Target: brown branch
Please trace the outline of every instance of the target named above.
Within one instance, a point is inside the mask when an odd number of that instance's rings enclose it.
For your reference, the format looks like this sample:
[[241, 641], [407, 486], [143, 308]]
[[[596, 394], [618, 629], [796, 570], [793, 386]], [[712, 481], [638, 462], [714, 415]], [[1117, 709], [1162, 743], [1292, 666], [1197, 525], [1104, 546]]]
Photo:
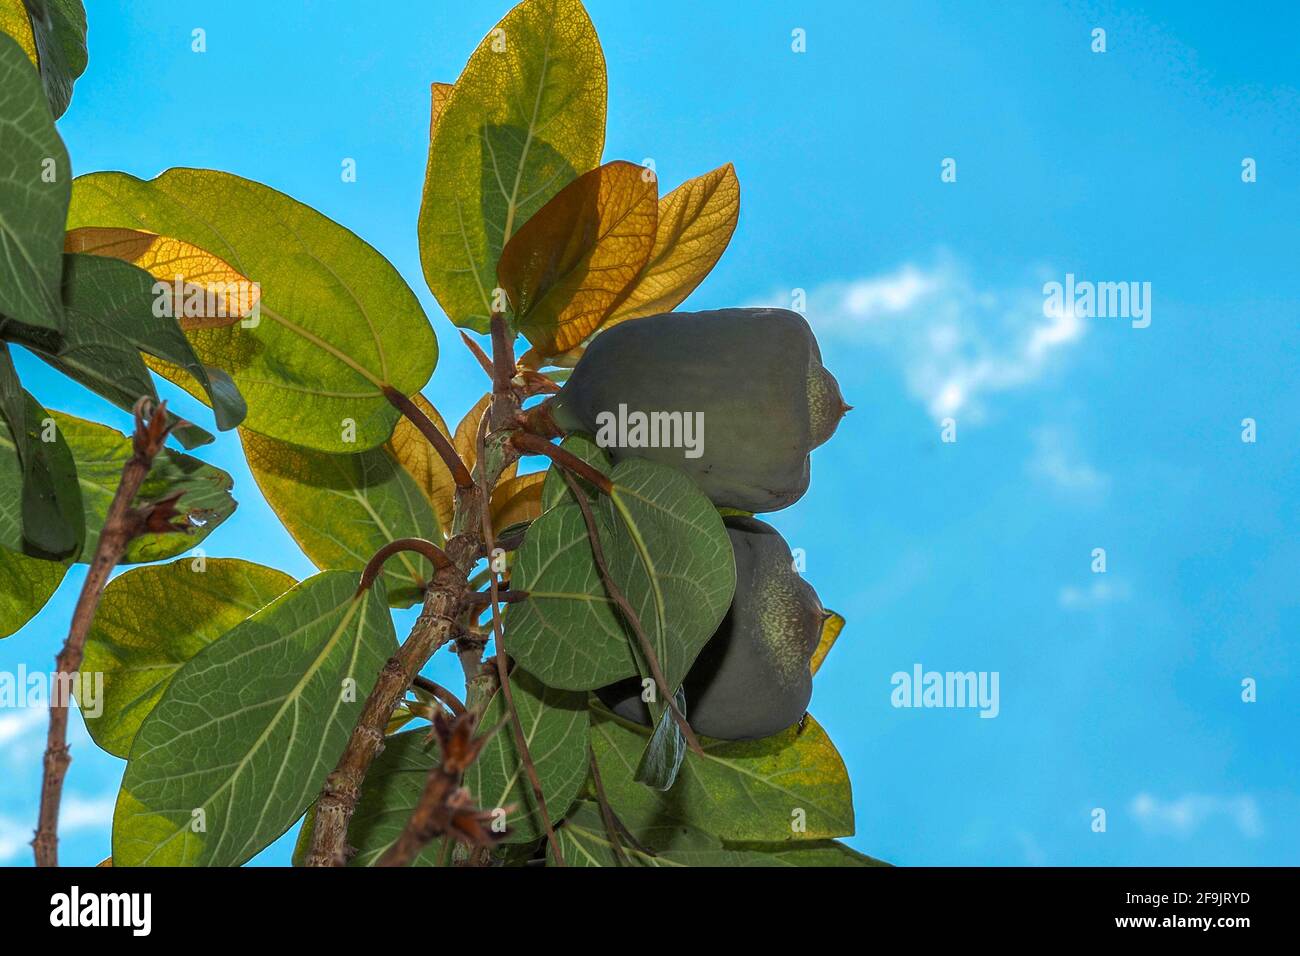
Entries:
[[405, 538], [394, 540], [385, 545], [376, 552], [368, 562], [363, 570], [357, 593], [360, 594], [370, 588], [381, 572], [385, 561], [396, 553], [407, 551], [416, 552], [429, 559], [437, 570], [451, 566], [452, 562], [443, 550], [428, 540], [419, 538]]
[[594, 560], [607, 592], [635, 634], [653, 678], [691, 750], [703, 757], [704, 752], [686, 718], [677, 706], [674, 695], [665, 678], [656, 654], [642, 626], [638, 616], [608, 570], [598, 532], [587, 496], [570, 473], [562, 471], [563, 476], [579, 506], [586, 526]]
[[413, 680], [413, 686], [421, 689], [446, 705], [454, 715], [459, 716], [466, 712], [466, 707], [453, 693], [435, 682], [429, 679], [417, 674]]
[[494, 369], [492, 361], [486, 354], [480, 346], [463, 331], [461, 331], [461, 337], [464, 343], [469, 349], [485, 372], [491, 379], [495, 380]]
[[493, 833], [490, 827], [492, 813], [475, 807], [471, 795], [461, 786], [464, 774], [496, 731], [474, 738], [478, 715], [469, 713], [451, 719], [438, 714], [433, 721], [433, 734], [438, 740], [441, 759], [429, 770], [420, 799], [398, 838], [378, 860], [377, 865], [382, 867], [409, 866], [429, 842], [439, 836], [450, 836], [472, 847], [491, 848], [505, 835]]
[[150, 400], [142, 398], [134, 407], [133, 455], [125, 465], [99, 537], [97, 548], [78, 599], [65, 643], [56, 660], [57, 679], [50, 698], [50, 716], [37, 830], [32, 844], [37, 866], [50, 867], [58, 866], [58, 820], [63, 784], [71, 759], [66, 739], [71, 686], [83, 660], [85, 640], [109, 578], [131, 540], [158, 523], [165, 513], [172, 514], [175, 496], [157, 504], [159, 515], [153, 514], [154, 508], [136, 509], [132, 504], [176, 420], [169, 420], [164, 401], [154, 409]]
[[612, 493], [613, 487], [611, 480], [591, 465], [564, 449], [539, 436], [525, 432], [515, 432], [510, 439], [511, 444], [522, 453], [543, 455], [566, 470], [574, 473], [588, 481], [604, 494], [608, 495]]
[[555, 421], [551, 411], [551, 400], [546, 400], [520, 413], [518, 424], [526, 432], [546, 438], [560, 437], [564, 432]]
[[[311, 846], [305, 865], [316, 867], [345, 865], [349, 855], [345, 835], [359, 796], [362, 781], [382, 746], [384, 731], [394, 709], [431, 655], [455, 635], [466, 589], [464, 568], [478, 558], [476, 540], [457, 536], [447, 545], [454, 564], [437, 571], [426, 595], [424, 608], [398, 653], [387, 661], [365, 703], [344, 751], [326, 781], [319, 798]], [[474, 493], [470, 507], [481, 507]]]
[[473, 482], [469, 471], [456, 452], [452, 443], [423, 412], [419, 407], [400, 391], [386, 384], [381, 390], [390, 403], [395, 407], [420, 431], [443, 460], [450, 472], [454, 481], [458, 488], [472, 487]]
[[[504, 410], [516, 411], [517, 405], [512, 382], [517, 365], [509, 331], [504, 314], [495, 311], [490, 318], [490, 329], [493, 351], [492, 355], [493, 373], [493, 417], [499, 417]], [[492, 424], [498, 428], [507, 427], [508, 420], [496, 420]]]

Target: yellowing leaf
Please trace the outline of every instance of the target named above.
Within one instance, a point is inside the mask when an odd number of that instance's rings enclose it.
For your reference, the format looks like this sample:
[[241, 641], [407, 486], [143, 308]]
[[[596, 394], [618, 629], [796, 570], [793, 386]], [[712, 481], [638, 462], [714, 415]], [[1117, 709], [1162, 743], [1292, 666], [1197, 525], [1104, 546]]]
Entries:
[[430, 140], [434, 136], [440, 117], [453, 88], [452, 84], [433, 82], [431, 88]]
[[728, 244], [738, 220], [740, 200], [739, 184], [732, 165], [728, 164], [682, 184], [659, 201], [657, 232], [652, 253], [635, 286], [604, 324], [604, 328], [627, 320], [671, 311], [691, 293], [713, 268]]
[[82, 227], [66, 232], [64, 250], [120, 259], [134, 264], [170, 287], [171, 315], [175, 316], [183, 329], [214, 328], [229, 325], [251, 314], [260, 300], [260, 288], [222, 259], [186, 242], [141, 230], [109, 227]]
[[[444, 461], [416, 426], [403, 416], [399, 418], [391, 438], [384, 448], [389, 455], [412, 477], [434, 507], [439, 524], [445, 534], [449, 536], [454, 512], [455, 482]], [[441, 415], [423, 395], [417, 394], [411, 399], [449, 440], [451, 434]]]
[[520, 228], [502, 252], [497, 275], [513, 307], [518, 328], [543, 355], [560, 354], [578, 346], [598, 327], [625, 296], [652, 252], [657, 221], [657, 189], [653, 176], [636, 164], [619, 161], [604, 165], [569, 184]]
[[17, 41], [23, 51], [35, 66], [38, 62], [34, 34], [22, 0], [0, 0], [0, 33], [7, 34]]
[[[481, 420], [491, 403], [492, 398], [491, 394], [486, 394], [474, 405], [457, 426], [453, 440], [454, 447], [466, 468], [472, 471], [477, 460], [477, 433]], [[505, 481], [513, 477], [517, 470], [517, 463], [512, 463], [503, 472], [500, 480]]]
[[580, 0], [523, 0], [491, 31], [475, 50], [441, 110], [432, 135], [418, 229], [422, 264], [427, 282], [445, 312], [456, 325], [487, 332], [498, 258], [511, 235], [575, 176], [598, 165], [603, 148], [607, 90], [604, 58], [593, 26]]
[[810, 662], [811, 673], [815, 675], [821, 667], [823, 662], [845, 626], [845, 619], [836, 612], [828, 610], [827, 616], [823, 624], [818, 646], [815, 650]]
[[492, 523], [495, 531], [499, 532], [514, 525], [535, 520], [542, 512], [541, 498], [546, 472], [539, 472], [515, 477], [499, 483], [492, 493], [491, 510]]

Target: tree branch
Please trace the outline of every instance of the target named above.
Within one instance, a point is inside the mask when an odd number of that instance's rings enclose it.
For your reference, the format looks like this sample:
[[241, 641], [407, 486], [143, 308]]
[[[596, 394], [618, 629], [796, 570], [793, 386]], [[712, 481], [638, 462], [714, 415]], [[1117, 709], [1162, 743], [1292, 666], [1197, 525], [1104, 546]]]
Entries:
[[598, 532], [587, 496], [571, 474], [562, 471], [563, 476], [579, 506], [586, 525], [594, 559], [607, 592], [635, 634], [655, 682], [691, 750], [703, 757], [704, 752], [687, 720], [676, 704], [675, 697], [664, 676], [656, 654], [642, 626], [638, 616], [608, 570]]
[[452, 443], [420, 409], [416, 404], [400, 391], [390, 386], [385, 385], [382, 390], [388, 401], [402, 413], [425, 437], [447, 466], [457, 487], [464, 488], [471, 487], [473, 482], [468, 469], [458, 456]]
[[[126, 463], [99, 536], [97, 548], [78, 599], [65, 643], [56, 660], [57, 679], [50, 698], [50, 715], [37, 831], [32, 842], [37, 866], [58, 867], [58, 821], [63, 783], [71, 760], [66, 738], [71, 687], [83, 660], [85, 640], [109, 578], [130, 541], [156, 522], [151, 508], [137, 510], [132, 505], [171, 429], [165, 401], [154, 408], [150, 400], [143, 398], [134, 407], [133, 455]], [[171, 498], [159, 506], [170, 509], [176, 498]]]

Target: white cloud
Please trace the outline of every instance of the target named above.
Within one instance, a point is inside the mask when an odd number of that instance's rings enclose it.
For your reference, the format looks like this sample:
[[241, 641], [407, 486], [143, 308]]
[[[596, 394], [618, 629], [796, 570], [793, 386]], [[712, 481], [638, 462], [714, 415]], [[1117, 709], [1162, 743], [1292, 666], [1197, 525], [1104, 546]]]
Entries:
[[43, 707], [29, 707], [0, 715], [0, 746], [4, 746], [27, 736], [32, 729], [48, 721], [49, 711]]
[[1263, 830], [1259, 809], [1252, 796], [1222, 797], [1199, 794], [1186, 794], [1172, 800], [1164, 801], [1143, 791], [1134, 797], [1129, 810], [1146, 832], [1161, 834], [1171, 834], [1181, 837], [1191, 836], [1207, 822], [1215, 818], [1226, 818], [1245, 838], [1259, 837]]
[[[908, 262], [891, 272], [825, 285], [808, 292], [806, 314], [824, 344], [840, 347], [859, 344], [887, 351], [898, 363], [911, 393], [937, 418], [963, 413], [967, 418], [979, 421], [986, 396], [1038, 382], [1062, 353], [1082, 338], [1087, 325], [1068, 308], [1045, 316], [1041, 281], [1028, 281], [1013, 289], [977, 288], [958, 261], [942, 255], [931, 268]], [[760, 304], [789, 307], [789, 294], [776, 294]]]
[[1035, 449], [1027, 466], [1031, 473], [1048, 481], [1063, 491], [1086, 496], [1098, 496], [1109, 490], [1110, 478], [1082, 458], [1071, 435], [1061, 428], [1048, 427], [1037, 430], [1034, 436]]
[[[66, 794], [62, 801], [60, 811], [59, 832], [64, 835], [79, 831], [100, 829], [107, 830], [111, 825], [116, 796], [111, 794], [90, 798], [77, 794]], [[31, 819], [19, 819], [8, 816], [0, 816], [0, 864], [5, 864], [31, 852], [30, 845], [35, 830], [36, 806], [32, 807]]]

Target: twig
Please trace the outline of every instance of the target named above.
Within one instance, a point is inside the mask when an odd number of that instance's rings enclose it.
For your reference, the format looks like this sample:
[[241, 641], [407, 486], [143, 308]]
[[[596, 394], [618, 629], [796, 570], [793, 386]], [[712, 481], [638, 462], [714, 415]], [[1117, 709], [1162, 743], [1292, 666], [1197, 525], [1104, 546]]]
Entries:
[[404, 538], [394, 540], [380, 548], [367, 563], [362, 573], [357, 592], [359, 594], [369, 589], [381, 572], [385, 561], [394, 554], [406, 551], [416, 552], [429, 559], [437, 570], [451, 566], [452, 562], [443, 550], [426, 539], [418, 538]]
[[461, 331], [461, 337], [463, 341], [479, 363], [489, 378], [494, 378], [494, 368], [492, 362], [477, 343], [469, 337], [467, 333]]
[[596, 791], [597, 800], [615, 856], [620, 865], [629, 865], [620, 840], [618, 834], [619, 827], [607, 798], [594, 753], [589, 743], [588, 749], [589, 763]]
[[443, 460], [449, 470], [456, 485], [460, 488], [472, 487], [473, 482], [468, 469], [458, 456], [452, 443], [423, 412], [419, 407], [400, 391], [390, 386], [385, 385], [382, 390], [389, 402], [395, 407], [420, 431]]
[[612, 493], [613, 487], [611, 480], [591, 465], [571, 453], [540, 436], [524, 432], [515, 432], [510, 439], [510, 443], [522, 453], [543, 455], [563, 468], [576, 474], [588, 481], [604, 494], [608, 495]]
[[[551, 822], [548, 808], [543, 793], [540, 780], [514, 700], [508, 672], [507, 654], [504, 645], [499, 601], [501, 597], [497, 572], [492, 568], [489, 585], [493, 632], [497, 651], [495, 658], [500, 687], [514, 732], [517, 749], [533, 790], [549, 844], [559, 866], [565, 866], [563, 853]], [[489, 509], [483, 509], [481, 518], [483, 536], [490, 562], [496, 546]], [[481, 426], [478, 435], [478, 455], [481, 461], [484, 454], [484, 432]], [[502, 367], [498, 348], [496, 367], [499, 372]], [[498, 336], [494, 334], [494, 345], [499, 345]], [[494, 320], [494, 333], [498, 326]], [[484, 488], [484, 498], [489, 496]]]
[[598, 532], [587, 496], [571, 474], [562, 470], [562, 474], [579, 506], [586, 525], [594, 559], [607, 592], [634, 632], [661, 695], [665, 700], [690, 749], [699, 755], [704, 757], [704, 751], [685, 717], [677, 706], [674, 695], [665, 678], [656, 654], [642, 626], [638, 616], [608, 570]]
[[[63, 784], [71, 758], [66, 740], [70, 688], [83, 660], [85, 640], [110, 575], [132, 539], [157, 523], [151, 507], [138, 511], [132, 504], [176, 420], [169, 421], [164, 401], [154, 409], [150, 400], [143, 398], [134, 407], [133, 454], [124, 467], [99, 537], [97, 548], [78, 599], [65, 643], [56, 660], [57, 679], [50, 701], [50, 716], [37, 831], [32, 842], [37, 866], [58, 867], [58, 821]], [[174, 496], [156, 504], [161, 509], [172, 509]]]
[[509, 589], [502, 591], [498, 591], [494, 600], [490, 590], [485, 592], [476, 592], [467, 599], [467, 608], [480, 611], [492, 603], [516, 603], [527, 599], [529, 595], [527, 591], [515, 589]]
[[418, 687], [446, 705], [454, 715], [459, 716], [466, 712], [466, 707], [452, 692], [433, 681], [417, 674], [413, 680], [413, 686]]

